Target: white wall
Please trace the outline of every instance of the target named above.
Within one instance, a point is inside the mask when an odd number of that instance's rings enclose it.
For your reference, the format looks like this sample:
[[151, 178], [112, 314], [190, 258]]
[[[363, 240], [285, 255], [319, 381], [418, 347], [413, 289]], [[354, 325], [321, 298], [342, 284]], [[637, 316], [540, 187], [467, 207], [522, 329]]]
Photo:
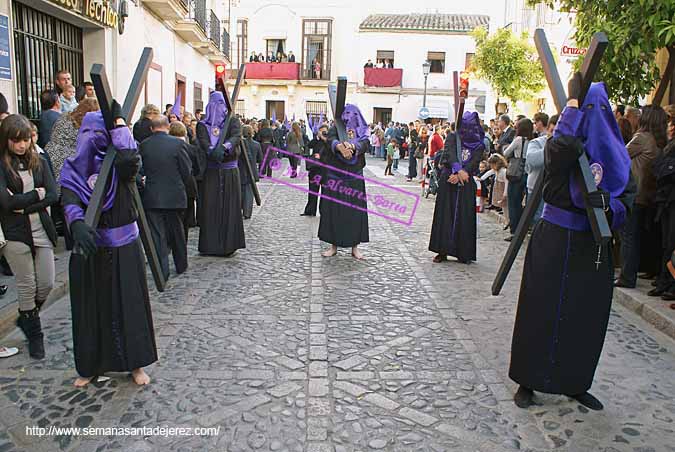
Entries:
[[[265, 40], [275, 38], [286, 39], [286, 49], [294, 52], [297, 62], [302, 62], [302, 19], [327, 18], [332, 19], [331, 66], [331, 80], [335, 80], [337, 76], [347, 76], [350, 83], [349, 100], [359, 104], [367, 119], [372, 120], [372, 107], [392, 108], [394, 118], [406, 121], [414, 120], [422, 103], [421, 91], [424, 86], [422, 63], [426, 60], [428, 51], [441, 51], [446, 53], [446, 69], [444, 74], [430, 74], [428, 80], [428, 90], [438, 89], [452, 91], [452, 70], [464, 70], [466, 53], [473, 53], [475, 48], [474, 39], [465, 35], [451, 35], [373, 32], [359, 32], [359, 25], [369, 14], [386, 13], [441, 12], [446, 13], [485, 14], [493, 16], [497, 13], [503, 14], [503, 7], [495, 8], [494, 1], [476, 0], [470, 4], [439, 5], [436, 1], [419, 0], [414, 3], [377, 0], [367, 2], [353, 0], [325, 3], [306, 0], [288, 0], [282, 3], [262, 0], [251, 0], [240, 4], [236, 11], [237, 18], [248, 20], [248, 56], [252, 51], [266, 53]], [[375, 60], [377, 50], [395, 50], [395, 66], [403, 69], [402, 88], [420, 90], [419, 94], [387, 94], [363, 92], [363, 65], [368, 59]], [[288, 114], [304, 115], [305, 101], [316, 99], [315, 92], [327, 90], [320, 88], [297, 86], [294, 94], [288, 97], [287, 81], [279, 81], [275, 89], [280, 92], [274, 99], [268, 86], [258, 86], [257, 96], [252, 96], [250, 90], [244, 88], [239, 96], [245, 100], [247, 116], [263, 117], [265, 113], [265, 100], [285, 100]], [[487, 85], [477, 80], [471, 80], [471, 93], [488, 95], [486, 110], [490, 115], [494, 101]], [[448, 105], [453, 101], [449, 95], [439, 96], [428, 94], [427, 105], [449, 110]]]
[[[154, 51], [153, 62], [162, 67], [162, 77], [161, 100], [154, 99], [156, 95], [149, 95], [149, 101], [155, 102], [162, 111], [165, 104], [169, 103], [173, 104], [176, 96], [175, 87], [176, 72], [186, 78], [186, 97], [185, 102], [186, 110], [192, 112], [194, 103], [194, 82], [200, 83], [202, 87], [202, 100], [206, 103], [209, 93], [209, 88], [213, 89], [215, 80], [215, 67], [209, 60], [191, 47], [155, 17], [142, 7], [135, 7], [131, 5], [130, 17], [127, 19], [125, 33], [121, 36], [117, 34], [116, 54], [117, 82], [122, 89], [121, 91], [126, 91], [143, 48], [147, 46], [152, 47]], [[155, 86], [149, 92], [156, 93], [159, 89]], [[143, 102], [141, 97], [137, 111]]]

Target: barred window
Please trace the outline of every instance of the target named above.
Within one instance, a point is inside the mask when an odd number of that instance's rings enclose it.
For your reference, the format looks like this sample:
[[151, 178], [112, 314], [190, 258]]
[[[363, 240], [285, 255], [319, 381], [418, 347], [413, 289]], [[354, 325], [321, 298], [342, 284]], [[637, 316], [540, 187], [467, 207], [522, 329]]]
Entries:
[[325, 120], [327, 117], [327, 101], [306, 101], [306, 112], [308, 120], [314, 122], [318, 120], [323, 116]]

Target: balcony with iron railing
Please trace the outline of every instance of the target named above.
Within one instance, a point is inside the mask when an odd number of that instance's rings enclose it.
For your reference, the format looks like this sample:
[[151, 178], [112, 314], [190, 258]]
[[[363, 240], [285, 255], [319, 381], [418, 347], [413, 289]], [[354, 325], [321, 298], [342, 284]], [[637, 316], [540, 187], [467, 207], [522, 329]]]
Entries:
[[190, 0], [189, 9], [189, 19], [193, 20], [201, 27], [202, 31], [206, 34], [208, 29], [207, 12], [206, 4], [206, 0]]
[[221, 50], [224, 54], [227, 60], [230, 60], [230, 36], [227, 30], [223, 29], [222, 33], [221, 44]]
[[207, 9], [206, 4], [206, 0], [184, 0], [188, 2], [187, 7], [187, 14], [179, 20], [172, 21], [171, 24], [175, 32], [192, 47], [199, 52], [212, 61], [221, 61], [225, 58], [226, 52], [222, 47], [223, 40], [221, 30], [221, 21], [213, 10]]
[[175, 20], [184, 20], [188, 13], [188, 0], [143, 0], [143, 6], [147, 8], [157, 16], [164, 20], [170, 21]]

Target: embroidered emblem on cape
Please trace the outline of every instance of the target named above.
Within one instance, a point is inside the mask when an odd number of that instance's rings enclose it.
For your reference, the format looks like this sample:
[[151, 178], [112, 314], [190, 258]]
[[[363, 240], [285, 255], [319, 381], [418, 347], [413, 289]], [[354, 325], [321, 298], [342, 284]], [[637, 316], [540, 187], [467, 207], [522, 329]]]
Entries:
[[593, 175], [596, 186], [598, 186], [601, 182], [603, 178], [604, 171], [602, 166], [598, 163], [594, 163], [590, 165], [591, 172]]
[[92, 189], [93, 190], [95, 186], [98, 177], [98, 173], [94, 173], [96, 174], [92, 174], [87, 180], [87, 183], [91, 190]]
[[470, 152], [468, 149], [464, 149], [463, 151], [462, 149], [462, 161], [465, 162], [470, 158]]
[[217, 137], [220, 133], [220, 129], [215, 127], [212, 130], [212, 134]]

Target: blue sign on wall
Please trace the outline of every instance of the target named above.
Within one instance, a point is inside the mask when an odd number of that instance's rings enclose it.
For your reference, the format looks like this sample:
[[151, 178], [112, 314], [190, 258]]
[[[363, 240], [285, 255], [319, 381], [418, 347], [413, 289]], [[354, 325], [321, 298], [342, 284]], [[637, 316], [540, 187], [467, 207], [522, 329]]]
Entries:
[[11, 80], [11, 64], [10, 49], [9, 18], [5, 15], [0, 15], [0, 79]]

